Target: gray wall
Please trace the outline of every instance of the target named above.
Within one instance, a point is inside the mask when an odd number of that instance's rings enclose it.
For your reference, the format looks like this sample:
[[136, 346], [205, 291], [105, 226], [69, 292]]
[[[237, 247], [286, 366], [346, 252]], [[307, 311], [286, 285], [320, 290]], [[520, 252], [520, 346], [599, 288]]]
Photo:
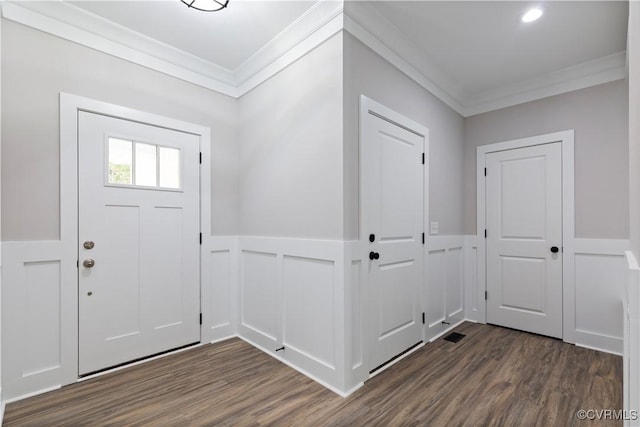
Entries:
[[464, 186], [465, 209], [464, 224], [464, 234], [476, 234], [476, 146], [571, 129], [575, 129], [575, 190], [576, 238], [591, 238], [629, 239], [628, 91], [626, 81], [617, 81], [593, 87], [470, 117], [465, 119]]
[[440, 234], [448, 235], [463, 234], [462, 212], [463, 206], [462, 192], [463, 120], [461, 116], [359, 41], [345, 31], [344, 42], [345, 57], [344, 138], [344, 167], [345, 239], [358, 239], [359, 215], [358, 189], [359, 175], [358, 161], [359, 155], [359, 95], [363, 94], [429, 128], [430, 159], [429, 170], [429, 208], [430, 221], [439, 221]]
[[210, 127], [212, 132], [212, 205], [212, 223], [213, 235], [236, 234], [238, 230], [238, 208], [237, 189], [238, 147], [237, 143], [238, 111], [236, 100], [214, 92], [21, 25], [3, 19], [2, 26], [2, 205], [2, 240], [36, 240], [59, 239], [59, 92], [65, 92], [142, 110]]
[[240, 98], [240, 139], [241, 143], [240, 164], [240, 192], [241, 234], [250, 235], [329, 239], [343, 239], [342, 211], [342, 34], [338, 33], [308, 54]]

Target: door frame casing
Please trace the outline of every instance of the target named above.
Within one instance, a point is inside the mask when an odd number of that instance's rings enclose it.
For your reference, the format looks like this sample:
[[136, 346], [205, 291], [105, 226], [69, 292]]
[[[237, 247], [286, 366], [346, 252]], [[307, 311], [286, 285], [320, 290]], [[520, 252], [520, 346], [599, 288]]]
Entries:
[[475, 302], [478, 312], [475, 317], [483, 323], [486, 323], [487, 315], [484, 293], [487, 289], [486, 276], [486, 265], [487, 261], [486, 248], [487, 243], [484, 234], [486, 227], [486, 182], [484, 172], [486, 161], [486, 155], [490, 153], [559, 142], [561, 146], [562, 158], [562, 244], [563, 255], [562, 260], [562, 320], [563, 341], [571, 343], [575, 342], [575, 282], [574, 278], [575, 224], [574, 148], [574, 129], [479, 146], [476, 150], [477, 243], [477, 298]]
[[[421, 124], [362, 94], [360, 98], [359, 125], [359, 236], [360, 255], [363, 262], [367, 262], [369, 246], [365, 226], [368, 222], [368, 213], [363, 203], [363, 186], [367, 185], [363, 175], [363, 131], [371, 111], [380, 118], [404, 128], [423, 137], [423, 149], [425, 156], [425, 162], [423, 170], [423, 203], [422, 207], [423, 231], [427, 230], [429, 219], [429, 129]], [[369, 378], [370, 362], [370, 341], [371, 333], [369, 329], [370, 297], [368, 286], [363, 286], [362, 309], [365, 314], [362, 331], [363, 343], [363, 364], [366, 368], [367, 378]], [[420, 303], [422, 307], [421, 313], [425, 311], [425, 286], [427, 274], [426, 249], [428, 242], [429, 234], [425, 232], [426, 241], [422, 248], [422, 280], [420, 284]], [[377, 374], [422, 346], [426, 341], [425, 325], [423, 324], [421, 333], [423, 344], [417, 347], [373, 374]], [[363, 283], [369, 283], [368, 268], [362, 267]]]
[[[78, 113], [82, 111], [145, 124], [191, 134], [198, 136], [202, 155], [202, 163], [200, 169], [199, 209], [200, 221], [200, 230], [203, 236], [209, 236], [211, 232], [211, 141], [210, 128], [134, 109], [61, 92], [59, 101], [60, 105], [60, 235], [62, 251], [61, 268], [61, 280], [62, 284], [60, 305], [63, 315], [61, 323], [61, 337], [62, 385], [74, 383], [78, 380], [78, 340], [79, 336], [78, 311], [78, 276], [77, 272], [78, 250], [78, 175], [79, 171], [78, 158]], [[208, 306], [202, 303], [206, 291], [202, 285], [203, 252], [200, 247], [199, 267], [201, 312]], [[201, 342], [208, 342], [207, 329], [200, 325]], [[203, 318], [210, 313], [203, 313]]]

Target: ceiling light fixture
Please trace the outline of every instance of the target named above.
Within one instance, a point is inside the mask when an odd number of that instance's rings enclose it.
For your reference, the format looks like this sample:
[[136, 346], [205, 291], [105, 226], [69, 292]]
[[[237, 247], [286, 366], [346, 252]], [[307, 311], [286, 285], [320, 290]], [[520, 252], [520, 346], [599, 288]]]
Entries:
[[227, 7], [229, 0], [181, 0], [181, 2], [191, 8], [201, 11], [209, 12], [213, 12], [221, 10]]
[[529, 10], [521, 17], [522, 22], [527, 23], [529, 23], [534, 21], [540, 18], [543, 14], [543, 13], [542, 9], [538, 8], [533, 8]]

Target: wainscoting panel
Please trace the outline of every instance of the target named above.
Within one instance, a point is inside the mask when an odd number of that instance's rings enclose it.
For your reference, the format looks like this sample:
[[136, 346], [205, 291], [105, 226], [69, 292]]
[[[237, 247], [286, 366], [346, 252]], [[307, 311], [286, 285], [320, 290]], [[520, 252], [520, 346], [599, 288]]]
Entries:
[[350, 392], [360, 387], [368, 377], [368, 367], [366, 334], [367, 330], [366, 326], [367, 302], [366, 283], [364, 283], [368, 261], [363, 258], [364, 250], [361, 242], [355, 241], [345, 242], [344, 263], [346, 268], [345, 273], [345, 334], [345, 358], [346, 368], [345, 391]]
[[334, 307], [336, 274], [334, 261], [290, 256], [283, 256], [284, 307], [283, 344], [286, 349], [293, 349], [320, 364], [331, 370], [335, 370], [336, 359], [335, 348], [335, 315], [336, 307]]
[[60, 241], [34, 241], [30, 242], [3, 242], [2, 319], [2, 363], [3, 399], [10, 400], [44, 389], [54, 388], [68, 382], [69, 371], [75, 368], [72, 364], [76, 358], [69, 358], [69, 339], [73, 340], [77, 335], [67, 336], [76, 324], [64, 302], [69, 300], [69, 296], [77, 298], [76, 282], [68, 280], [69, 266], [63, 265], [62, 256], [62, 246]]
[[[640, 406], [640, 363], [637, 362], [640, 360], [640, 268], [637, 260], [631, 251], [625, 251], [627, 272], [624, 307], [624, 341], [623, 364], [623, 408], [628, 414], [635, 410], [636, 412]], [[629, 422], [625, 422], [625, 426], [633, 425]]]
[[463, 242], [459, 242], [462, 246], [449, 248], [447, 251], [447, 260], [446, 270], [447, 274], [446, 283], [447, 288], [445, 294], [447, 318], [464, 318], [464, 303], [463, 299], [464, 277], [464, 259]]
[[430, 250], [427, 257], [428, 263], [427, 272], [428, 274], [427, 279], [425, 296], [426, 304], [426, 324], [428, 329], [437, 327], [436, 335], [440, 330], [440, 325], [446, 318], [445, 301], [446, 279], [446, 249], [439, 249], [437, 250]]
[[202, 342], [214, 342], [237, 335], [238, 279], [238, 264], [237, 237], [233, 236], [205, 238], [203, 242], [201, 267], [202, 275], [201, 303], [203, 319]]
[[280, 331], [281, 311], [281, 284], [280, 269], [281, 257], [276, 254], [278, 253], [245, 249], [241, 243], [239, 251], [240, 255], [240, 332], [242, 336], [266, 348], [271, 348], [275, 350], [282, 339]]
[[478, 238], [474, 235], [466, 235], [464, 238], [464, 281], [465, 318], [477, 322], [485, 322], [485, 306], [483, 297], [484, 293], [484, 289], [479, 289], [478, 284]]
[[238, 250], [240, 254], [240, 336], [244, 339], [337, 392], [344, 393], [346, 360], [345, 355], [345, 269], [344, 242], [315, 240], [259, 237], [240, 237]]
[[465, 318], [464, 300], [465, 288], [465, 252], [464, 248], [465, 240], [463, 236], [429, 236], [427, 240], [427, 277], [424, 295], [426, 311], [426, 324], [425, 339], [429, 341], [440, 335]]
[[575, 239], [574, 265], [575, 295], [575, 331], [573, 337], [575, 344], [621, 355], [623, 351], [623, 301], [625, 297], [625, 285], [627, 281], [627, 264], [624, 253], [628, 248], [628, 240], [590, 239]]

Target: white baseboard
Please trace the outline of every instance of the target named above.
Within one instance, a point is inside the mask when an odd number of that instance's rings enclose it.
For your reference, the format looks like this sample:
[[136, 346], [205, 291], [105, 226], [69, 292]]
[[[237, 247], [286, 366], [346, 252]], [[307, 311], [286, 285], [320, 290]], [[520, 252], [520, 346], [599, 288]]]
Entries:
[[618, 356], [622, 356], [624, 354], [618, 352], [612, 351], [608, 349], [604, 348], [600, 348], [592, 346], [576, 343], [575, 346], [588, 349], [606, 353], [611, 354]]
[[25, 399], [46, 393], [48, 392], [57, 390], [61, 388], [61, 384], [48, 387], [44, 388], [18, 396], [7, 399], [3, 402], [4, 405], [19, 401]]
[[429, 342], [430, 343], [435, 341], [441, 337], [445, 335], [466, 321], [468, 320], [464, 319], [463, 319], [452, 325], [451, 325], [446, 329], [430, 339]]

